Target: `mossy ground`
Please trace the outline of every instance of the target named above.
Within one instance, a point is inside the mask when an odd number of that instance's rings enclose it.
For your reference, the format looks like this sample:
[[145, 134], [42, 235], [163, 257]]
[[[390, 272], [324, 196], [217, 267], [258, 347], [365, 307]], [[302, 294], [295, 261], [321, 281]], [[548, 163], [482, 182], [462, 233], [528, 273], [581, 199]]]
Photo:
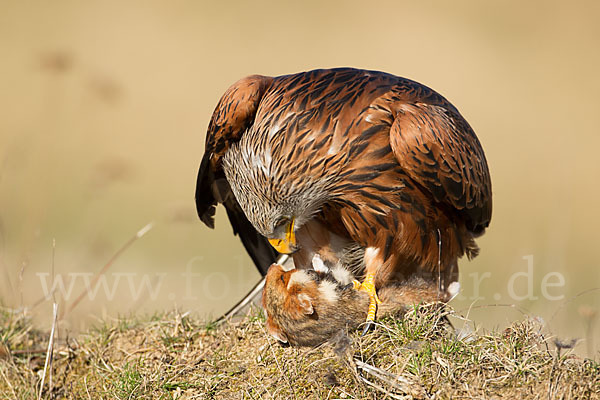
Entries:
[[[263, 314], [255, 309], [245, 318], [218, 326], [175, 312], [142, 318], [132, 317], [104, 323], [77, 338], [59, 338], [55, 347], [53, 364], [44, 386], [43, 398], [68, 399], [110, 399], [299, 398], [440, 398], [600, 398], [600, 365], [592, 360], [577, 358], [567, 349], [559, 352], [552, 338], [545, 335], [539, 322], [532, 318], [516, 322], [502, 331], [485, 333], [453, 328], [444, 321], [449, 312], [422, 305], [412, 310], [403, 317], [380, 320], [376, 330], [363, 337], [357, 332], [340, 334], [332, 342], [314, 349], [282, 347], [265, 332]], [[34, 329], [26, 316], [4, 310], [0, 316], [0, 398], [37, 399], [49, 334]], [[454, 319], [455, 324], [469, 326], [469, 322]]]

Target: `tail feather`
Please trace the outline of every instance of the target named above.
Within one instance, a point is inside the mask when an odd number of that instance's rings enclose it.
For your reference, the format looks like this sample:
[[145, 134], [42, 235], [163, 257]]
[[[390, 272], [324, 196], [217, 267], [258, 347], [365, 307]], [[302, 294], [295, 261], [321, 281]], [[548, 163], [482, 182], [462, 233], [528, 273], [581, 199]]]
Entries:
[[210, 228], [214, 229], [214, 217], [216, 210], [216, 203], [212, 190], [212, 186], [215, 180], [213, 170], [209, 167], [210, 163], [209, 154], [205, 153], [200, 165], [197, 178], [195, 197], [196, 207], [198, 215], [202, 222]]
[[262, 276], [265, 276], [270, 265], [277, 261], [279, 254], [270, 244], [266, 238], [256, 231], [233, 196], [229, 196], [224, 204], [231, 224], [233, 229], [234, 233], [238, 235], [248, 253]]
[[[256, 231], [231, 193], [224, 176], [215, 176], [215, 172], [210, 166], [210, 156], [206, 153], [202, 160], [198, 173], [195, 197], [197, 213], [201, 221], [210, 228], [214, 228], [214, 218], [218, 201], [223, 201], [226, 210], [235, 235], [237, 234], [261, 275], [265, 277], [268, 267], [277, 260], [278, 254], [266, 239]], [[217, 198], [215, 198], [215, 189], [218, 189]], [[222, 187], [217, 188], [219, 182]]]

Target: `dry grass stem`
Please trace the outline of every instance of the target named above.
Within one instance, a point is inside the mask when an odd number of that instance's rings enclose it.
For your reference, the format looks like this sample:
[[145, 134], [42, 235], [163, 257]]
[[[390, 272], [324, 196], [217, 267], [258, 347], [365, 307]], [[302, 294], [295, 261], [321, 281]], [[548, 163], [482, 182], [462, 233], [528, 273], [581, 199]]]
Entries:
[[[39, 390], [38, 395], [38, 400], [42, 399], [44, 385], [46, 376], [50, 369], [50, 380], [52, 380], [52, 364], [54, 349], [54, 337], [56, 329], [58, 312], [59, 307], [57, 303], [53, 303], [53, 321], [48, 343], [48, 347], [41, 381]], [[52, 389], [52, 384], [50, 384], [50, 392]]]

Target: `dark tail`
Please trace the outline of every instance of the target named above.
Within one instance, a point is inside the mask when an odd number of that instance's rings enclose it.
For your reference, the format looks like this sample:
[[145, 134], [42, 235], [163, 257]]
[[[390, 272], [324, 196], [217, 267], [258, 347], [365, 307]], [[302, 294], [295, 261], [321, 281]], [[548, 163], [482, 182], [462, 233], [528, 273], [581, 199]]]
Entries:
[[202, 160], [198, 173], [195, 197], [198, 216], [209, 228], [214, 228], [214, 218], [217, 202], [214, 195], [213, 188], [218, 188], [220, 200], [226, 209], [234, 234], [238, 235], [248, 253], [261, 275], [265, 276], [269, 266], [277, 260], [278, 253], [269, 243], [267, 239], [258, 233], [246, 217], [230, 189], [223, 172], [218, 170], [216, 174], [210, 166], [209, 155], [205, 154]]
[[195, 195], [196, 207], [199, 218], [210, 228], [214, 229], [214, 217], [216, 209], [216, 201], [212, 191], [212, 187], [215, 181], [214, 173], [210, 166], [209, 159], [210, 157], [208, 152], [206, 152], [202, 160], [199, 168]]
[[246, 217], [240, 206], [231, 194], [224, 204], [235, 235], [239, 235], [240, 239], [261, 275], [265, 276], [270, 265], [275, 262], [280, 254], [273, 248], [265, 237], [258, 233]]

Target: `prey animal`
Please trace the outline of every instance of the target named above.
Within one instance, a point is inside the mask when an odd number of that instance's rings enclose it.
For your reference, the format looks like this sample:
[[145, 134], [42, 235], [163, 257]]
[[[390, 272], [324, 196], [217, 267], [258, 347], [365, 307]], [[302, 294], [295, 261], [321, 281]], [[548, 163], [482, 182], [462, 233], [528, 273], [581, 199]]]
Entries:
[[[358, 328], [365, 320], [370, 299], [366, 292], [356, 290], [352, 275], [343, 267], [337, 266], [330, 270], [296, 269], [285, 271], [281, 265], [274, 264], [268, 269], [262, 300], [267, 316], [266, 328], [269, 333], [281, 342], [297, 346], [316, 346], [329, 340], [341, 331], [346, 332]], [[379, 316], [403, 314], [411, 305], [447, 300], [434, 282], [428, 282], [416, 276], [400, 283], [392, 283], [380, 289], [378, 294], [381, 300], [379, 307]]]

